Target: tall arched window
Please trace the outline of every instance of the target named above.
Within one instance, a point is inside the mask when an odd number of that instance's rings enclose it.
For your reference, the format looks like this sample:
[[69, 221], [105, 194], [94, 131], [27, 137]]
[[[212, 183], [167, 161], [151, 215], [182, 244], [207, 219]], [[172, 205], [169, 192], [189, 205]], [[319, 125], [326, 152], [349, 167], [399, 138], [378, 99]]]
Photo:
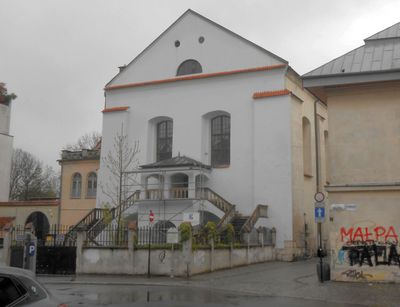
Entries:
[[157, 124], [157, 153], [156, 155], [157, 161], [161, 161], [167, 159], [172, 158], [172, 152], [173, 130], [173, 121], [171, 120], [164, 120], [166, 121], [162, 121]]
[[305, 117], [303, 117], [302, 122], [302, 129], [303, 151], [303, 163], [304, 175], [308, 176], [312, 176], [312, 160], [311, 139], [311, 128], [310, 121]]
[[88, 175], [87, 186], [87, 196], [90, 197], [94, 197], [96, 196], [97, 188], [97, 177], [96, 173], [92, 172]]
[[214, 117], [211, 121], [211, 163], [213, 167], [220, 166], [226, 166], [230, 164], [230, 117], [225, 115]]
[[202, 68], [201, 64], [197, 61], [192, 59], [190, 59], [181, 63], [177, 71], [177, 76], [184, 75], [200, 73], [202, 73]]
[[71, 197], [74, 198], [80, 198], [81, 196], [82, 176], [78, 173], [75, 173], [73, 176], [72, 182]]

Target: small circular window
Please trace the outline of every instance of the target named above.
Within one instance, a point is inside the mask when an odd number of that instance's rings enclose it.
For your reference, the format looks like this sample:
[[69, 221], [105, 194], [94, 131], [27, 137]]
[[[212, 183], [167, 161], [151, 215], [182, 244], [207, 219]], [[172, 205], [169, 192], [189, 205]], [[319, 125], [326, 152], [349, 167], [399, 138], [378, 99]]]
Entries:
[[206, 39], [202, 36], [200, 36], [198, 40], [201, 45], [205, 40]]
[[180, 41], [178, 40], [176, 40], [174, 44], [176, 46], [174, 47], [179, 47], [180, 45]]

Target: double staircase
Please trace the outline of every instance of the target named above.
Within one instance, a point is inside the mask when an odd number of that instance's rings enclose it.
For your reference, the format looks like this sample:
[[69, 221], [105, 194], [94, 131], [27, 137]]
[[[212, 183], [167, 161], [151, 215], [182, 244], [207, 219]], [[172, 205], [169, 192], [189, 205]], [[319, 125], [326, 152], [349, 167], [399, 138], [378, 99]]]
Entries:
[[267, 214], [268, 205], [258, 205], [250, 216], [244, 216], [236, 210], [236, 206], [232, 204], [221, 196], [209, 188], [201, 188], [197, 193], [199, 198], [206, 199], [212, 204], [225, 213], [217, 225], [218, 231], [222, 231], [226, 228], [229, 223], [232, 224], [235, 231], [235, 237], [238, 238], [244, 233], [249, 233], [253, 228], [260, 217], [268, 217]]
[[119, 218], [123, 212], [134, 205], [139, 198], [140, 192], [141, 191], [137, 191], [128, 198], [118, 206], [110, 209], [94, 208], [84, 217], [72, 228], [68, 232], [65, 236], [64, 243], [69, 244], [76, 242], [78, 230], [85, 230], [86, 232], [87, 239], [96, 244], [95, 238], [110, 224], [112, 220]]

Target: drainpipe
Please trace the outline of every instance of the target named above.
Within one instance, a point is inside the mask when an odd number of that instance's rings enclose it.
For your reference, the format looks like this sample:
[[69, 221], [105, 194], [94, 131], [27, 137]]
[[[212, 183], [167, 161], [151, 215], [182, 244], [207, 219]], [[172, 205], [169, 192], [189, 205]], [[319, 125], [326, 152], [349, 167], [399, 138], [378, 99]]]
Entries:
[[314, 124], [315, 140], [315, 144], [316, 164], [316, 192], [320, 192], [319, 183], [320, 179], [319, 168], [319, 125], [317, 115], [317, 104], [319, 101], [318, 99], [314, 101]]
[[319, 154], [320, 150], [319, 145], [319, 125], [317, 111], [317, 103], [319, 103], [327, 107], [327, 105], [323, 102], [318, 99], [314, 101], [314, 123], [315, 139], [315, 143], [316, 163], [316, 191], [320, 193], [320, 184], [319, 186], [320, 180], [320, 165]]

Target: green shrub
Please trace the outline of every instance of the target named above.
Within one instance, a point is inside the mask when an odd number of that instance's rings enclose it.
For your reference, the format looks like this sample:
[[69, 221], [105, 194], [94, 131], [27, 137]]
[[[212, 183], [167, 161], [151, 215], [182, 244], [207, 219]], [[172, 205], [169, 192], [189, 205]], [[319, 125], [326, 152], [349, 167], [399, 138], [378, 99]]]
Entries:
[[215, 243], [216, 242], [217, 234], [217, 228], [215, 223], [211, 221], [209, 221], [204, 227], [204, 231], [205, 237], [209, 243], [212, 239]]
[[235, 232], [233, 225], [229, 223], [227, 226], [226, 231], [226, 243], [229, 244], [233, 243], [234, 242], [234, 238]]
[[180, 237], [180, 243], [188, 241], [190, 239], [192, 235], [192, 227], [190, 223], [186, 222], [182, 223], [181, 223], [179, 227]]

